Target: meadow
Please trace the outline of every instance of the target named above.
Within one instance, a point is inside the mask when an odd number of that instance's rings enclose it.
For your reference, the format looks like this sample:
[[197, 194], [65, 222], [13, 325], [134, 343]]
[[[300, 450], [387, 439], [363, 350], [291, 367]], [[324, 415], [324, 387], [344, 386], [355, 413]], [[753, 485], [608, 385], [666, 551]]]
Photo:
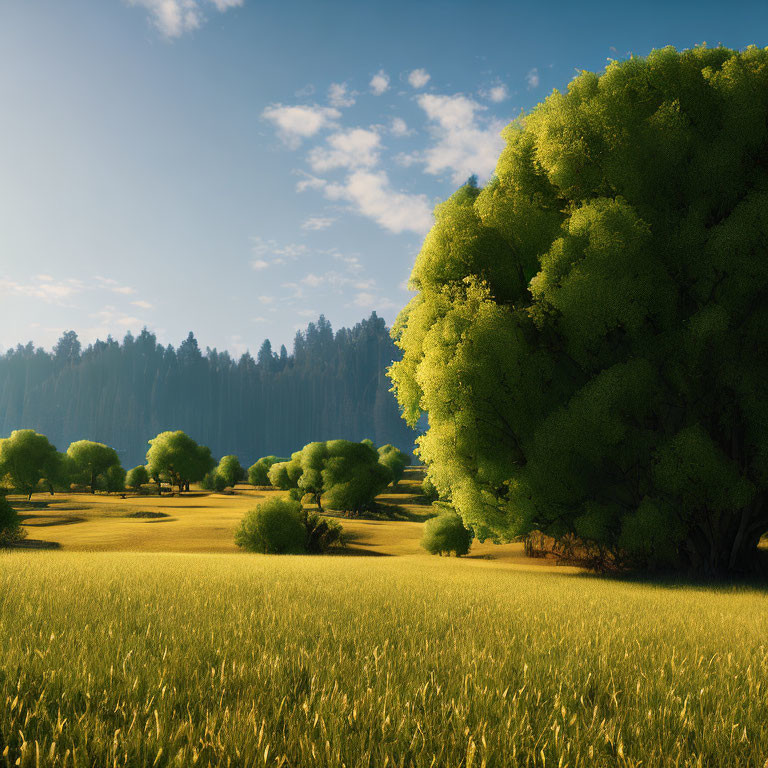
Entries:
[[[59, 541], [61, 550], [0, 553], [0, 765], [5, 766], [425, 766], [764, 766], [768, 757], [768, 593], [747, 587], [705, 588], [608, 580], [521, 556], [518, 545], [476, 547], [469, 558], [437, 558], [418, 553], [418, 536], [426, 510], [408, 502], [405, 485], [393, 519], [344, 521], [355, 535], [347, 556], [260, 556], [234, 552], [230, 531], [259, 492], [160, 499], [68, 496], [29, 517], [30, 536]], [[124, 516], [163, 509], [165, 518]]]

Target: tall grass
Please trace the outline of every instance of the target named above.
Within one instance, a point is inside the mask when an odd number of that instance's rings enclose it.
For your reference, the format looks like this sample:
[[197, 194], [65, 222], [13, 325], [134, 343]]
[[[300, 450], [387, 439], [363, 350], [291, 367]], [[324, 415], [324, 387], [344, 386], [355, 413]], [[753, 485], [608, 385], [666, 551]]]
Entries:
[[51, 766], [501, 766], [763, 766], [768, 756], [768, 597], [749, 590], [670, 589], [516, 570], [436, 558], [325, 558], [208, 555], [74, 554], [61, 552], [0, 554], [0, 765]]

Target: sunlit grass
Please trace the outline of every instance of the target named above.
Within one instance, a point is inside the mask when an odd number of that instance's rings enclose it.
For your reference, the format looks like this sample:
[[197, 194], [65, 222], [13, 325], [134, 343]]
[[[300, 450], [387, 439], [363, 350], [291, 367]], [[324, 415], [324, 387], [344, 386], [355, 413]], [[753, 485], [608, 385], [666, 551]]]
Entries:
[[440, 558], [329, 558], [117, 553], [18, 552], [0, 555], [0, 765], [135, 766], [139, 765], [442, 766], [763, 766], [768, 754], [768, 600], [761, 592], [741, 590], [669, 589]]

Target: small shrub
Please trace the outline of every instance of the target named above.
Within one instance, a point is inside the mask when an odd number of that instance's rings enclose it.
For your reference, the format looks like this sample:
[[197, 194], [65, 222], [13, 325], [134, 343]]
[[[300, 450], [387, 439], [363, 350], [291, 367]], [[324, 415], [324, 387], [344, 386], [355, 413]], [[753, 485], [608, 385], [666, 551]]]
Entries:
[[201, 481], [201, 486], [204, 490], [221, 493], [227, 486], [227, 479], [216, 471], [213, 471], [206, 474]]
[[306, 529], [302, 516], [301, 502], [282, 499], [271, 499], [248, 511], [235, 532], [235, 543], [248, 551], [266, 554], [297, 554], [305, 551], [306, 541]]
[[431, 554], [455, 553], [457, 557], [468, 553], [470, 548], [473, 537], [472, 532], [465, 527], [461, 518], [455, 511], [446, 511], [426, 522], [422, 539], [421, 546]]
[[345, 546], [345, 540], [342, 526], [335, 520], [323, 517], [317, 512], [308, 513], [304, 511], [304, 524], [306, 532], [305, 545], [306, 552], [310, 554], [321, 554], [327, 552], [335, 545]]
[[16, 510], [10, 505], [5, 496], [0, 494], [0, 546], [7, 546], [7, 545], [25, 538], [26, 532], [21, 526], [20, 519]]

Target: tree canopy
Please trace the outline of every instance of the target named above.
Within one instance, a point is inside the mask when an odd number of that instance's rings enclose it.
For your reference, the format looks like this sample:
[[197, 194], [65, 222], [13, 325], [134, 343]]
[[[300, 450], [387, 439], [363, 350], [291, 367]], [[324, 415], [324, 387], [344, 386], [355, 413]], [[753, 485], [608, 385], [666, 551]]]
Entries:
[[222, 477], [225, 483], [225, 487], [234, 487], [236, 483], [245, 478], [245, 472], [239, 461], [238, 457], [234, 455], [226, 455], [220, 459], [219, 463], [215, 470], [218, 475]]
[[702, 47], [680, 52], [668, 47], [641, 58], [611, 63], [601, 75], [585, 72], [504, 131], [506, 141], [493, 178], [482, 190], [469, 183], [441, 205], [413, 269], [411, 285], [418, 293], [398, 318], [392, 333], [405, 355], [390, 371], [405, 418], [413, 425], [426, 410], [430, 427], [418, 444], [433, 483], [478, 535], [514, 537], [537, 529], [558, 539], [575, 536], [607, 565], [668, 566], [708, 573], [746, 569], [753, 563], [759, 538], [768, 528], [768, 359], [765, 346], [768, 318], [768, 51], [752, 47], [740, 52]]
[[115, 450], [104, 444], [87, 440], [80, 440], [71, 444], [67, 450], [67, 455], [70, 460], [68, 464], [71, 480], [89, 485], [92, 494], [98, 488], [111, 491], [125, 489], [125, 473], [122, 468], [119, 458]]
[[268, 474], [270, 469], [274, 464], [287, 461], [287, 459], [281, 458], [273, 455], [261, 457], [248, 469], [248, 482], [253, 485], [258, 486], [266, 486], [270, 484], [269, 476]]
[[392, 483], [395, 487], [403, 476], [406, 467], [410, 465], [411, 461], [410, 456], [391, 444], [387, 444], [378, 448], [379, 461], [390, 470], [392, 477]]
[[268, 473], [271, 485], [284, 490], [297, 489], [300, 495], [309, 494], [321, 510], [324, 502], [329, 508], [354, 513], [358, 513], [371, 507], [375, 498], [393, 479], [389, 469], [380, 463], [377, 451], [369, 440], [359, 443], [343, 440], [331, 440], [323, 442], [313, 442], [293, 454], [289, 462], [274, 463]]
[[15, 490], [31, 496], [42, 480], [47, 480], [50, 491], [61, 475], [62, 458], [47, 437], [30, 429], [15, 430], [8, 438], [0, 439], [0, 478], [6, 479]]
[[146, 464], [149, 476], [160, 479], [166, 479], [173, 485], [177, 486], [180, 492], [188, 488], [189, 483], [199, 481], [216, 466], [209, 448], [199, 445], [182, 430], [162, 432], [148, 442], [150, 446], [146, 458]]

